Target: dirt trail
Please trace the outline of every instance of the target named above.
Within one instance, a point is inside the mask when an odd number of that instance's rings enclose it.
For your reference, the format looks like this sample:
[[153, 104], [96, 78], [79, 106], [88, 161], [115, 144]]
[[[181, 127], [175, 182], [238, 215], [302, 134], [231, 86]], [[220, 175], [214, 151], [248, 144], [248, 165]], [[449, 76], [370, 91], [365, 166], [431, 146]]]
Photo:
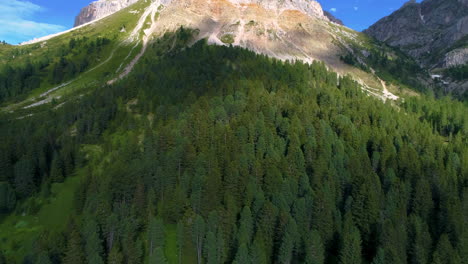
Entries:
[[387, 99], [393, 100], [395, 101], [399, 99], [399, 97], [388, 91], [386, 84], [383, 80], [379, 79], [380, 83], [382, 84], [383, 90], [383, 96]]
[[121, 64], [120, 63], [118, 70], [117, 68], [116, 73], [118, 73], [121, 69], [123, 67], [124, 63], [131, 55], [133, 51], [140, 43], [140, 41], [138, 41], [132, 48], [128, 54], [124, 59]]

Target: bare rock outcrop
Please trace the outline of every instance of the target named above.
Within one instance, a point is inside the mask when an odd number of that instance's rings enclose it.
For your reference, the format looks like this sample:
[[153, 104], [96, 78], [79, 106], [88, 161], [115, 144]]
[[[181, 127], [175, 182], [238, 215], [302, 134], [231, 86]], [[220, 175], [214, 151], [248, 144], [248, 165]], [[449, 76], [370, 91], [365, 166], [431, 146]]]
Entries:
[[93, 2], [87, 6], [82, 9], [77, 17], [76, 16], [74, 27], [78, 26], [92, 21], [109, 15], [114, 13], [135, 3], [140, 0], [100, 0]]
[[[366, 30], [364, 32], [392, 46], [398, 47], [415, 58], [424, 66], [429, 68], [452, 65], [453, 60], [459, 62], [464, 53], [457, 55], [459, 51], [452, 54], [447, 54], [454, 50], [454, 45], [463, 46], [467, 43], [459, 43], [467, 40], [464, 36], [468, 35], [468, 0], [426, 0], [420, 3], [413, 0], [406, 3], [398, 10], [389, 16], [382, 19]], [[446, 63], [447, 57], [449, 62]]]
[[330, 21], [340, 25], [344, 25], [343, 21], [339, 19], [329, 12], [328, 11], [324, 11], [324, 14]]
[[[286, 10], [297, 10], [309, 15], [326, 20], [330, 19], [326, 16], [320, 4], [314, 0], [230, 0], [228, 1], [234, 4], [252, 4], [261, 6], [267, 9], [274, 10], [280, 12]], [[75, 20], [75, 27], [109, 15], [129, 6], [139, 1], [140, 0], [98, 0], [83, 8]], [[172, 2], [172, 0], [165, 0], [166, 4]]]

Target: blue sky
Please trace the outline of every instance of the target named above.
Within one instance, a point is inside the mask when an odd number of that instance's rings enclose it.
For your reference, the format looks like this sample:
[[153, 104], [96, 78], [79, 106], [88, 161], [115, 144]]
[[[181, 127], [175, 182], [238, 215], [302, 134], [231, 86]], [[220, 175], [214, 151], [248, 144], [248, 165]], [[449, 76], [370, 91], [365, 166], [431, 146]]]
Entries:
[[[323, 9], [329, 11], [335, 16], [343, 21], [345, 25], [356, 30], [361, 31], [365, 29], [382, 18], [390, 14], [400, 8], [407, 0], [318, 0], [322, 5]], [[420, 0], [416, 2], [421, 2]]]
[[[6, 40], [8, 43], [15, 44], [35, 38], [59, 32], [73, 27], [74, 19], [80, 9], [90, 3], [92, 0], [0, 0], [0, 40]], [[366, 28], [381, 18], [389, 14], [399, 8], [406, 0], [319, 0], [325, 10], [329, 11], [344, 21], [345, 25], [359, 31]]]

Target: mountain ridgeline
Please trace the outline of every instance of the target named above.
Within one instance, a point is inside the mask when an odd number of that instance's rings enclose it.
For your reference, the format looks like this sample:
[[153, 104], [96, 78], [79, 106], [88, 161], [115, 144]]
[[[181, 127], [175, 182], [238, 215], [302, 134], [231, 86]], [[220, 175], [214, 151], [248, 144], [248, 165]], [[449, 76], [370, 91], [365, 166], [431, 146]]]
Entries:
[[[187, 0], [183, 1], [139, 1], [115, 13], [63, 34], [20, 46], [0, 46], [0, 61], [9, 63], [9, 74], [0, 75], [3, 79], [0, 122], [0, 263], [78, 264], [85, 263], [107, 264], [224, 263], [249, 264], [285, 263], [336, 264], [468, 264], [468, 107], [466, 102], [406, 88], [413, 80], [403, 78], [410, 73], [425, 74], [414, 61], [394, 49], [332, 22], [310, 1]], [[42, 63], [37, 62], [41, 54], [48, 58]]]
[[101, 0], [93, 2], [89, 5], [83, 8], [77, 16], [76, 15], [74, 26], [76, 27], [93, 21], [105, 17], [123, 9], [137, 2], [139, 0], [111, 0], [113, 1], [105, 0]]
[[392, 46], [397, 47], [416, 59], [423, 67], [433, 70], [435, 75], [442, 69], [451, 69], [444, 74], [455, 81], [465, 81], [449, 86], [462, 91], [468, 90], [468, 73], [464, 66], [468, 64], [468, 1], [464, 0], [425, 0], [419, 3], [413, 0], [408, 2], [398, 10], [389, 16], [382, 19], [363, 32], [369, 35]]

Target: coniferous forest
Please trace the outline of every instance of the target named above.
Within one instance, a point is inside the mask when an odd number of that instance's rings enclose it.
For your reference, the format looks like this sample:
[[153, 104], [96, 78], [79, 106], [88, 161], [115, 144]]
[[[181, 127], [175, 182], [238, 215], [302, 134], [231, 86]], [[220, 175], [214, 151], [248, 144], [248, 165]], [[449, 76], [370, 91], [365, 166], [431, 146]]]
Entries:
[[[59, 107], [41, 106], [32, 117], [15, 119], [0, 118], [0, 210], [5, 220], [8, 215], [33, 214], [41, 210], [41, 202], [52, 199], [55, 186], [77, 182], [68, 189], [72, 199], [61, 214], [49, 216], [52, 225], [55, 216], [65, 220], [62, 227], [29, 230], [30, 243], [18, 243], [8, 236], [8, 230], [0, 230], [0, 263], [88, 263], [92, 264], [169, 263], [255, 263], [424, 264], [468, 264], [468, 105], [453, 99], [422, 95], [408, 98], [399, 105], [369, 96], [349, 77], [341, 77], [330, 71], [321, 63], [283, 62], [239, 48], [211, 46], [201, 41], [191, 47], [175, 49], [168, 53], [157, 43], [153, 44], [130, 76], [114, 85], [101, 87]], [[182, 40], [189, 33], [178, 32]]]

